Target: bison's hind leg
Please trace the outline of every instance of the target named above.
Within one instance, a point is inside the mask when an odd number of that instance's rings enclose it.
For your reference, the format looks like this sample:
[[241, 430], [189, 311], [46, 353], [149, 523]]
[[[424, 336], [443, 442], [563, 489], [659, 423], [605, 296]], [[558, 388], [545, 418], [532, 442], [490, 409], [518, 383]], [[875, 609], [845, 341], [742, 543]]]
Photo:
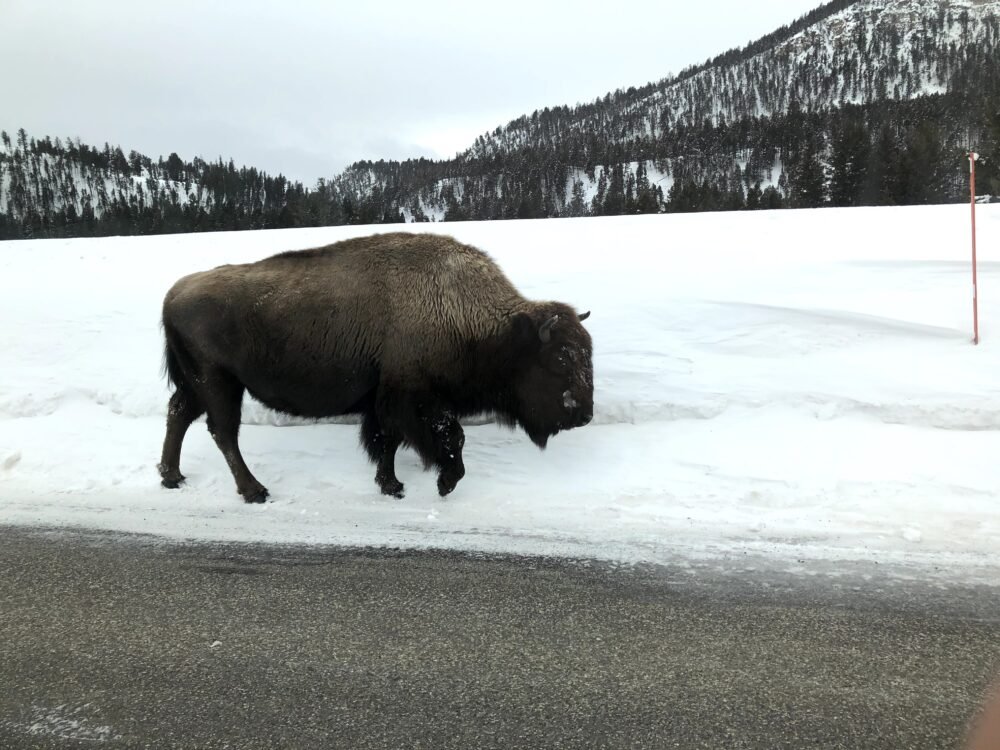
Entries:
[[383, 494], [399, 498], [404, 497], [404, 486], [396, 476], [394, 466], [395, 455], [401, 441], [396, 437], [386, 435], [383, 431], [374, 408], [364, 413], [361, 429], [361, 439], [363, 446], [371, 461], [377, 465], [376, 476], [375, 480]]
[[240, 427], [242, 403], [245, 387], [236, 378], [220, 369], [214, 369], [207, 373], [200, 387], [200, 396], [204, 404], [208, 415], [207, 420], [209, 432], [228, 463], [237, 486], [237, 490], [246, 503], [263, 503], [269, 495], [268, 491], [254, 476], [245, 463], [238, 444], [238, 435]]
[[186, 433], [191, 424], [206, 411], [197, 396], [186, 383], [180, 383], [168, 403], [167, 426], [161, 460], [157, 467], [161, 476], [161, 483], [165, 488], [176, 489], [186, 479], [180, 471], [179, 464], [182, 445]]

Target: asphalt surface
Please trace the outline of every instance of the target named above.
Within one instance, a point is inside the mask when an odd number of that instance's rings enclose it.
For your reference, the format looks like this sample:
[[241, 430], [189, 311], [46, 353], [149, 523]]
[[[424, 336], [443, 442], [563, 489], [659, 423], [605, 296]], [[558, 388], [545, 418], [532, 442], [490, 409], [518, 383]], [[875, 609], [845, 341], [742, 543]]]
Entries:
[[452, 553], [173, 544], [150, 538], [0, 528], [0, 748], [130, 747], [215, 748], [958, 748], [1000, 663], [1000, 588], [902, 582], [872, 569], [804, 576], [710, 564], [626, 569], [580, 561], [471, 556]]

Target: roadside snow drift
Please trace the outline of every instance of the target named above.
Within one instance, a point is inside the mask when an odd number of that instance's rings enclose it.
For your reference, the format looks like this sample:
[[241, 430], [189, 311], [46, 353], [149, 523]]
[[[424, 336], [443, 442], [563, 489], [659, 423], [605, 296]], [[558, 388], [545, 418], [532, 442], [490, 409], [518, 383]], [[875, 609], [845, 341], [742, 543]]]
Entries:
[[[590, 556], [629, 561], [750, 552], [790, 559], [864, 559], [943, 566], [959, 571], [992, 566], [1000, 541], [1000, 205], [979, 207], [981, 346], [972, 346], [969, 207], [815, 210], [369, 227], [0, 243], [0, 524], [73, 525], [184, 538], [359, 545], [420, 546]], [[594, 313], [586, 324], [595, 341], [595, 423], [559, 436], [541, 453], [522, 435], [485, 423], [467, 427], [466, 479], [443, 501], [411, 452], [401, 451], [397, 468], [408, 494], [402, 502], [379, 495], [352, 424], [311, 424], [274, 414], [247, 398], [241, 440], [247, 462], [273, 495], [264, 507], [242, 504], [227, 467], [200, 420], [189, 432], [181, 464], [189, 483], [178, 491], [162, 489], [156, 473], [169, 393], [161, 372], [160, 304], [167, 288], [184, 273], [359, 235], [396, 230], [446, 232], [489, 251], [527, 297], [560, 299]]]

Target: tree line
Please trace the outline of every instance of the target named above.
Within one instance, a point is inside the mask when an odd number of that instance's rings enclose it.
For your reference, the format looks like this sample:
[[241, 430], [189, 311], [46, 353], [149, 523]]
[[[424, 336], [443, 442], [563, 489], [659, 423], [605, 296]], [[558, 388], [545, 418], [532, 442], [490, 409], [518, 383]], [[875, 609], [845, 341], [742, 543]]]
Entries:
[[23, 130], [0, 134], [0, 239], [252, 229], [438, 220], [451, 221], [824, 206], [899, 205], [956, 201], [967, 197], [967, 150], [974, 146], [983, 156], [977, 171], [978, 193], [1000, 195], [1000, 22], [995, 15], [942, 2], [910, 7], [907, 26], [880, 4], [835, 0], [760, 40], [653, 84], [613, 92], [587, 104], [542, 109], [479, 137], [469, 149], [450, 160], [361, 161], [311, 187], [222, 159], [186, 161], [175, 153], [156, 159], [106, 144], [94, 148], [75, 138], [32, 138]]

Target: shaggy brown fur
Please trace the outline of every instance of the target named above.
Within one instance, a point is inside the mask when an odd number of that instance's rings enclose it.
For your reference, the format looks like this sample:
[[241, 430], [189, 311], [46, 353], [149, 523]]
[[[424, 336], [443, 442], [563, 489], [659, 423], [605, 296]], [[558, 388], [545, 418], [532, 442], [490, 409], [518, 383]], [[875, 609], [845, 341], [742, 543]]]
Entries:
[[247, 501], [263, 501], [268, 493], [247, 468], [236, 443], [243, 390], [276, 410], [312, 418], [352, 413], [363, 414], [362, 442], [377, 467], [376, 480], [384, 493], [401, 496], [403, 488], [394, 473], [394, 454], [401, 443], [415, 448], [428, 466], [438, 465], [440, 494], [448, 494], [464, 474], [461, 451], [465, 438], [457, 419], [477, 413], [493, 413], [503, 424], [520, 425], [541, 448], [552, 434], [590, 421], [593, 405], [591, 341], [574, 310], [563, 303], [526, 301], [486, 253], [441, 235], [392, 233], [349, 240], [310, 250], [283, 253], [255, 263], [223, 266], [182, 278], [167, 292], [163, 309], [167, 372], [176, 389], [171, 399], [160, 471], [165, 486], [177, 486], [183, 479], [179, 469], [180, 447], [189, 424], [207, 410], [210, 430], [229, 464], [240, 492]]

